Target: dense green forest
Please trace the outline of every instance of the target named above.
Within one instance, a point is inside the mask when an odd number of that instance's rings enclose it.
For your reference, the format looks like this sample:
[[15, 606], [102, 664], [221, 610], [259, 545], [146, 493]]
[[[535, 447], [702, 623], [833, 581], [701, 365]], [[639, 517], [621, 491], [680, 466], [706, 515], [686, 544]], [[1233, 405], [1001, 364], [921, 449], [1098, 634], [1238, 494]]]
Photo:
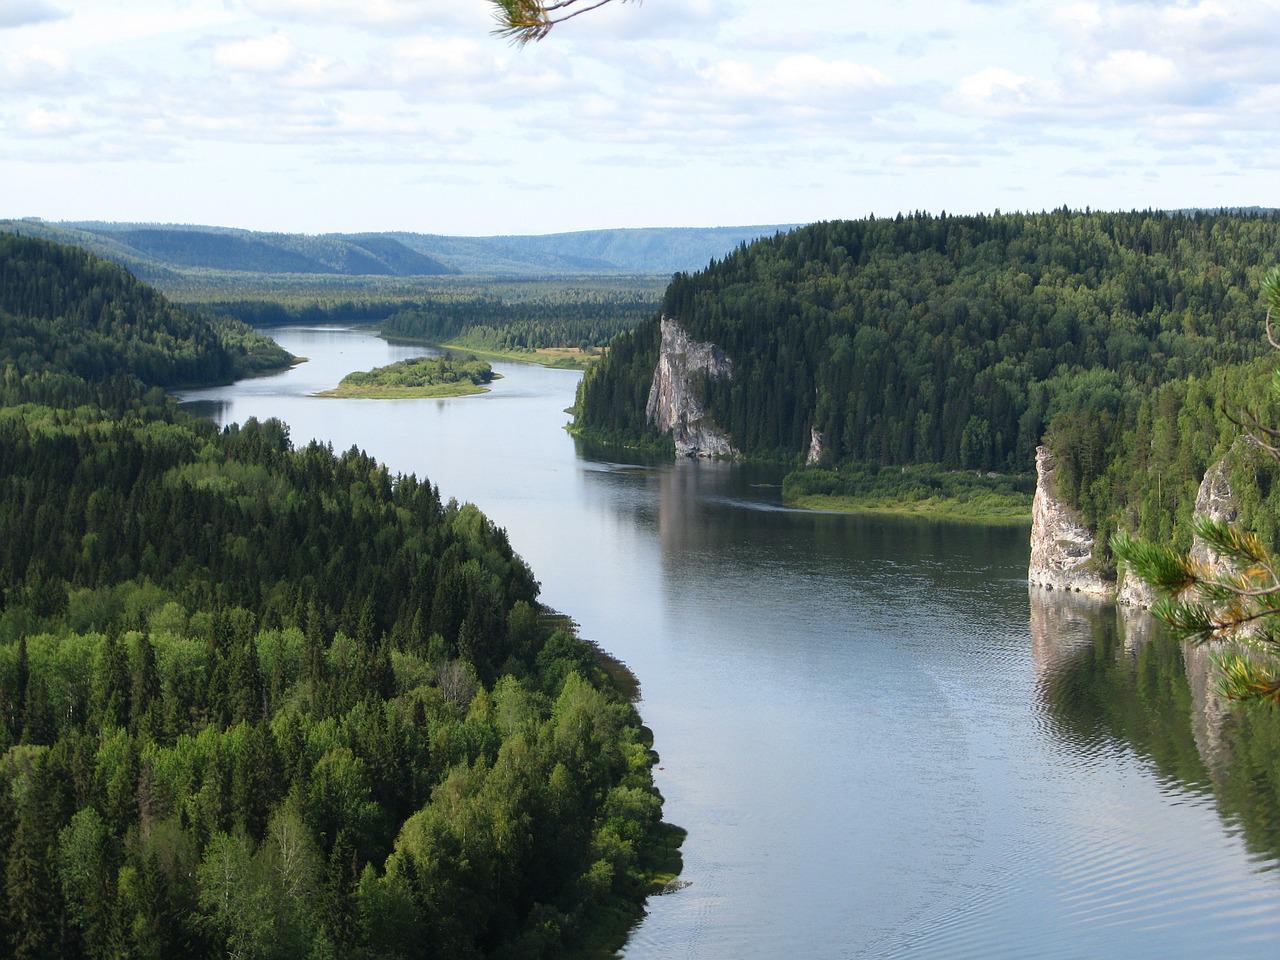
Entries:
[[605, 346], [619, 334], [631, 330], [653, 314], [657, 301], [642, 291], [607, 292], [568, 287], [551, 296], [529, 300], [507, 300], [490, 297], [418, 305], [399, 311], [380, 323], [380, 332], [386, 337], [422, 340], [433, 343], [460, 341], [472, 348], [497, 352], [566, 346], [585, 348]]
[[229, 382], [235, 378], [288, 365], [296, 359], [240, 321], [219, 315], [200, 317], [172, 303], [122, 269], [77, 249], [0, 233], [0, 320], [4, 331], [0, 343], [0, 365], [7, 378], [57, 371], [95, 382], [126, 371], [146, 384], [166, 387]]
[[663, 835], [647, 740], [633, 706], [590, 648], [537, 605], [538, 583], [499, 530], [472, 506], [442, 502], [433, 484], [397, 475], [355, 449], [340, 454], [314, 443], [297, 450], [277, 420], [220, 430], [181, 413], [158, 387], [177, 382], [215, 382], [235, 370], [213, 327], [84, 253], [26, 240], [0, 244], [5, 304], [23, 317], [0, 328], [0, 809], [0, 937], [13, 957], [553, 957], [636, 915]]
[[[702, 385], [707, 410], [744, 454], [795, 463], [808, 447], [811, 427], [822, 431], [829, 463], [914, 464], [1020, 473], [1030, 470], [1034, 449], [1055, 419], [1095, 409], [1108, 397], [1138, 397], [1162, 384], [1254, 358], [1265, 350], [1257, 293], [1260, 276], [1280, 255], [1280, 217], [1274, 214], [1061, 212], [959, 217], [920, 215], [818, 224], [746, 246], [698, 274], [677, 276], [664, 296], [662, 312], [680, 321], [694, 339], [717, 343], [734, 362], [734, 376]], [[659, 328], [655, 317], [614, 342], [608, 357], [585, 377], [578, 402], [578, 428], [589, 437], [636, 440], [650, 435], [643, 408], [657, 356]]]
[[1207, 468], [1230, 454], [1230, 475], [1244, 525], [1272, 545], [1280, 545], [1280, 473], [1274, 460], [1239, 440], [1244, 432], [1238, 420], [1246, 408], [1260, 412], [1264, 423], [1280, 420], [1280, 408], [1271, 387], [1276, 370], [1276, 357], [1267, 355], [1249, 363], [1225, 367], [1204, 376], [1182, 378], [1146, 391], [1133, 386], [1094, 390], [1077, 405], [1054, 418], [1045, 439], [1058, 464], [1058, 493], [1079, 511], [1096, 534], [1095, 562], [1105, 574], [1114, 570], [1109, 543], [1112, 532], [1122, 530], [1185, 550], [1191, 545], [1194, 501]]

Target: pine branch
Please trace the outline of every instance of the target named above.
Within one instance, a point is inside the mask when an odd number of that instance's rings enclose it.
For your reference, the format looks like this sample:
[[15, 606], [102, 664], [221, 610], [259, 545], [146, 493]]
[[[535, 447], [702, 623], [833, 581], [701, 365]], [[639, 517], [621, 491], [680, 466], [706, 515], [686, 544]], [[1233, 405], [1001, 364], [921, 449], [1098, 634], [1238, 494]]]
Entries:
[[[493, 32], [520, 46], [545, 38], [555, 26], [604, 6], [614, 0], [555, 0], [549, 3], [544, 0], [490, 0], [496, 7], [495, 16], [499, 25]], [[633, 2], [633, 0], [621, 0], [621, 2]]]

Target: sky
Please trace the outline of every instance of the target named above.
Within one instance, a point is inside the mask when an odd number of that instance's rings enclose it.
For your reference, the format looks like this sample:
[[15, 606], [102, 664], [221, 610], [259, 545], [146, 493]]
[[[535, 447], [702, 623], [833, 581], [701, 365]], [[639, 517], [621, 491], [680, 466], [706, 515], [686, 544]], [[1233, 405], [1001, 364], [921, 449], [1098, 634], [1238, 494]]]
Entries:
[[517, 49], [496, 36], [486, 0], [0, 0], [0, 216], [200, 223], [301, 232], [391, 230], [480, 235], [633, 226], [699, 226], [799, 222], [919, 210], [962, 212], [1080, 207], [1279, 206], [1280, 0], [1049, 3], [1038, 0], [789, 0], [655, 0], [612, 4], [562, 26], [541, 42]]

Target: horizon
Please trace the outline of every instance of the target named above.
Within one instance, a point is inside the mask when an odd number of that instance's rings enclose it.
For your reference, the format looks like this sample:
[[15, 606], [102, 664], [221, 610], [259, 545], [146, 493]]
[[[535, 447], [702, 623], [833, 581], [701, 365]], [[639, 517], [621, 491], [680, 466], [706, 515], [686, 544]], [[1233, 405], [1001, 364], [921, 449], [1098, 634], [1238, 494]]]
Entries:
[[1047, 215], [1066, 209], [1069, 214], [1138, 213], [1173, 215], [1221, 214], [1276, 214], [1280, 208], [1262, 204], [1241, 204], [1178, 208], [1144, 207], [1056, 207], [1035, 209], [947, 210], [903, 210], [883, 214], [869, 213], [861, 216], [833, 217], [808, 222], [694, 224], [690, 225], [644, 224], [633, 226], [598, 226], [528, 233], [447, 233], [426, 229], [377, 228], [357, 230], [328, 229], [301, 231], [248, 227], [234, 224], [179, 221], [107, 220], [87, 218], [53, 219], [37, 215], [17, 216], [0, 216], [0, 223], [40, 223], [63, 228], [89, 225], [126, 226], [150, 229], [173, 228], [318, 237], [333, 236], [385, 235], [401, 233], [472, 240], [551, 237], [578, 234], [657, 231], [727, 231], [774, 228], [789, 231], [824, 222], [883, 220], [914, 216], [943, 217], [1024, 216]]
[[375, 2], [351, 0], [110, 0], [79, 10], [62, 0], [20, 0], [0, 13], [1, 177], [22, 186], [24, 213], [55, 221], [235, 223], [242, 229], [304, 233], [412, 231], [478, 237], [723, 224], [789, 224], [856, 218], [874, 210], [1232, 208], [1274, 205], [1273, 169], [1253, 144], [1280, 104], [1280, 77], [1268, 56], [1280, 34], [1271, 0], [1049, 4], [1038, 0], [970, 0], [939, 9], [920, 0], [848, 16], [848, 5], [822, 0], [783, 12], [762, 1], [612, 4], [560, 28], [547, 40], [517, 49], [494, 37], [485, 0]]

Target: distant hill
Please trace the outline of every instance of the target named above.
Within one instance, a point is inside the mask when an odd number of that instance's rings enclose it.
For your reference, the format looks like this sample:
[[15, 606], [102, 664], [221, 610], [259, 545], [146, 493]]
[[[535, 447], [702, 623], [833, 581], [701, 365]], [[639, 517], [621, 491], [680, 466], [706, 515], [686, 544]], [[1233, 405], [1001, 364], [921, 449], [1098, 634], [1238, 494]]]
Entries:
[[414, 249], [440, 259], [467, 274], [536, 275], [611, 273], [616, 274], [670, 274], [702, 269], [713, 259], [721, 259], [743, 244], [795, 228], [793, 224], [695, 228], [642, 228], [608, 229], [539, 235], [518, 235], [483, 237], [463, 237], [402, 233], [388, 234]]
[[161, 280], [193, 271], [344, 276], [436, 276], [459, 272], [437, 260], [381, 234], [352, 238], [335, 235], [317, 236], [255, 232], [235, 229], [196, 226], [100, 223], [54, 223], [26, 220], [0, 222], [1, 229], [79, 246], [124, 265], [143, 278]]
[[79, 246], [126, 266], [139, 276], [159, 283], [206, 272], [246, 274], [407, 277], [457, 274], [518, 277], [625, 274], [669, 274], [699, 269], [748, 242], [791, 229], [790, 224], [734, 227], [611, 229], [531, 236], [462, 237], [402, 232], [316, 235], [272, 233], [192, 225], [11, 220], [0, 222], [1, 230]]

